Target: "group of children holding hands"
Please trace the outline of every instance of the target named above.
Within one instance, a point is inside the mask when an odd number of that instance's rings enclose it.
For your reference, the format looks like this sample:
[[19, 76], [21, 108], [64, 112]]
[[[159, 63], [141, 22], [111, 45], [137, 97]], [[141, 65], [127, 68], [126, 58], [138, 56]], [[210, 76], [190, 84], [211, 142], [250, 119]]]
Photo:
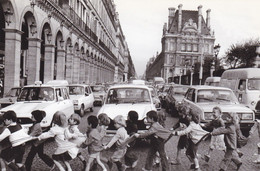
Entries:
[[[103, 140], [106, 135], [106, 131], [110, 123], [110, 118], [105, 114], [101, 114], [97, 116], [92, 115], [87, 118], [88, 128], [86, 135], [80, 132], [78, 126], [81, 121], [81, 117], [75, 113], [68, 119], [63, 112], [55, 112], [50, 128], [47, 132], [43, 132], [40, 123], [45, 116], [45, 112], [38, 110], [32, 112], [32, 119], [34, 123], [27, 133], [23, 129], [17, 122], [15, 111], [7, 111], [0, 120], [4, 124], [0, 130], [0, 146], [1, 158], [0, 163], [3, 171], [5, 168], [5, 163], [13, 170], [25, 170], [30, 171], [33, 160], [36, 154], [53, 170], [56, 166], [61, 171], [73, 171], [69, 162], [77, 157], [82, 161], [85, 171], [90, 171], [94, 161], [101, 167], [103, 171], [112, 170], [114, 163], [119, 171], [123, 171], [129, 168], [135, 168], [138, 161], [138, 157], [134, 151], [134, 147], [136, 138], [150, 138], [150, 146], [143, 171], [151, 171], [156, 157], [160, 159], [161, 163], [162, 171], [169, 171], [168, 158], [165, 151], [165, 143], [173, 136], [180, 136], [177, 148], [176, 160], [170, 163], [180, 165], [180, 159], [179, 157], [181, 149], [186, 148], [186, 155], [191, 163], [191, 169], [200, 170], [198, 156], [197, 152], [200, 142], [211, 136], [211, 140], [208, 153], [202, 158], [207, 162], [209, 161], [213, 150], [219, 150], [224, 151], [225, 155], [220, 164], [220, 171], [227, 170], [228, 165], [232, 160], [236, 165], [238, 171], [242, 164], [241, 157], [243, 155], [237, 148], [237, 140], [240, 139], [248, 140], [240, 133], [239, 119], [235, 113], [229, 113], [226, 117], [226, 124], [221, 117], [221, 110], [218, 106], [213, 109], [213, 120], [205, 125], [200, 124], [200, 116], [187, 107], [181, 109], [179, 122], [170, 130], [164, 126], [165, 116], [162, 112], [148, 111], [146, 119], [150, 125], [149, 129], [142, 133], [137, 133], [138, 129], [137, 120], [138, 122], [138, 114], [134, 111], [129, 111], [127, 120], [121, 115], [116, 116], [113, 120], [114, 125], [116, 129], [116, 133], [113, 137], [107, 144], [103, 144]], [[54, 154], [50, 157], [44, 153], [44, 141], [53, 137], [57, 145]], [[25, 143], [31, 140], [31, 148], [24, 164], [22, 162], [23, 156], [25, 152]], [[113, 153], [110, 157], [106, 158], [102, 156], [102, 150], [113, 149]], [[260, 126], [256, 123], [249, 133], [252, 134], [257, 128], [260, 133]], [[88, 160], [81, 154], [81, 150], [88, 149]], [[259, 147], [259, 156], [256, 163], [260, 163], [260, 144]], [[124, 157], [125, 163], [121, 162]], [[115, 146], [115, 148], [110, 147]]]

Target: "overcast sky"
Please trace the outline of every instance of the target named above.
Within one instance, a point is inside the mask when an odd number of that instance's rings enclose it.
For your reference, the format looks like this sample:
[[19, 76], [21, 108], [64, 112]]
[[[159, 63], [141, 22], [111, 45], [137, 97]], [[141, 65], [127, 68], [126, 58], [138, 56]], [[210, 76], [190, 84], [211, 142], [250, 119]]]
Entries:
[[183, 5], [182, 10], [196, 10], [199, 5], [203, 6], [202, 11], [204, 20], [206, 17], [206, 13], [207, 9], [211, 9], [210, 17], [211, 29], [215, 31], [215, 44], [220, 44], [221, 47], [219, 57], [224, 55], [231, 44], [235, 44], [239, 42], [242, 42], [251, 38], [255, 39], [260, 37], [260, 0], [113, 0], [116, 6], [116, 10], [119, 14], [119, 18], [123, 32], [125, 36], [136, 71], [138, 76], [143, 75], [147, 63], [150, 58], [161, 52], [161, 43], [163, 24], [168, 22], [168, 8], [173, 7], [177, 9], [179, 4]]

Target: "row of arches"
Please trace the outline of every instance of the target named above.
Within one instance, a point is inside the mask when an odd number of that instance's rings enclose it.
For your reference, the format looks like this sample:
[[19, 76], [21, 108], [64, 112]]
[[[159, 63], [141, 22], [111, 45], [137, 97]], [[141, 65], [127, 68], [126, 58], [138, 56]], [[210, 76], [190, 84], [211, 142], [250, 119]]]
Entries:
[[0, 57], [4, 59], [5, 67], [4, 78], [3, 78], [6, 91], [11, 87], [16, 86], [23, 86], [27, 84], [32, 84], [38, 80], [42, 81], [43, 83], [54, 79], [65, 79], [69, 81], [69, 83], [82, 83], [105, 82], [114, 80], [114, 74], [115, 66], [112, 60], [95, 46], [92, 42], [86, 40], [75, 32], [72, 27], [68, 28], [64, 26], [58, 21], [41, 9], [30, 5], [29, 0], [27, 5], [22, 2], [11, 0], [2, 0], [0, 6], [0, 51]]

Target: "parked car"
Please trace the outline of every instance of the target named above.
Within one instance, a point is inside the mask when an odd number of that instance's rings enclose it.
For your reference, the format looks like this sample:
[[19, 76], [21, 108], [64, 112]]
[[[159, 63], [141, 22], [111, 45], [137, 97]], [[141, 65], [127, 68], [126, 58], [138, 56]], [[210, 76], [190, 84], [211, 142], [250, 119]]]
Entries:
[[216, 106], [220, 107], [221, 110], [223, 114], [222, 117], [225, 120], [226, 117], [229, 112], [236, 112], [240, 118], [240, 125], [241, 129], [245, 135], [248, 135], [249, 131], [253, 125], [254, 124], [255, 116], [254, 112], [249, 108], [244, 106], [242, 103], [241, 105], [232, 90], [228, 88], [211, 86], [191, 86], [187, 91], [183, 100], [182, 105], [189, 106], [192, 110], [200, 115], [201, 121], [202, 123], [206, 123], [213, 119], [213, 108]]
[[110, 87], [107, 93], [104, 104], [103, 105], [99, 111], [98, 114], [105, 113], [108, 115], [111, 120], [111, 122], [108, 128], [109, 133], [115, 133], [115, 129], [113, 119], [118, 115], [123, 115], [124, 118], [127, 119], [128, 113], [129, 111], [133, 110], [137, 112], [138, 114], [138, 129], [141, 130], [145, 130], [147, 125], [146, 126], [145, 118], [148, 111], [154, 110], [156, 111], [155, 105], [154, 105], [151, 93], [148, 87], [144, 85], [123, 84], [121, 85], [117, 85]]
[[101, 105], [103, 104], [106, 93], [106, 87], [103, 85], [91, 85], [91, 88], [94, 95], [94, 106], [97, 105], [103, 106]]
[[171, 86], [168, 91], [165, 99], [166, 107], [166, 111], [172, 115], [174, 116], [178, 116], [178, 107], [179, 105], [182, 101], [189, 87], [188, 85], [175, 84]]
[[93, 112], [94, 102], [94, 95], [89, 85], [81, 84], [71, 84], [67, 87], [69, 87], [69, 94], [72, 101], [73, 99], [74, 108], [75, 112], [77, 112], [80, 116], [84, 116], [86, 110], [90, 109], [90, 112]]
[[21, 124], [22, 126], [27, 128], [31, 126], [33, 122], [31, 119], [31, 112], [35, 110], [42, 110], [46, 112], [46, 117], [41, 121], [41, 126], [46, 128], [46, 127], [50, 126], [54, 113], [58, 111], [62, 111], [68, 117], [74, 113], [74, 109], [73, 105], [72, 100], [70, 100], [69, 94], [67, 86], [68, 86], [68, 82], [64, 80], [58, 80], [54, 81], [51, 81], [45, 84], [41, 84], [41, 82], [37, 82], [33, 85], [28, 85], [23, 87], [15, 103], [0, 110], [1, 114], [9, 110], [13, 110], [17, 115], [17, 122]]
[[0, 99], [0, 103], [2, 109], [3, 108], [15, 103], [17, 99], [17, 98], [21, 91], [21, 87], [14, 87], [12, 88], [5, 94], [3, 98]]

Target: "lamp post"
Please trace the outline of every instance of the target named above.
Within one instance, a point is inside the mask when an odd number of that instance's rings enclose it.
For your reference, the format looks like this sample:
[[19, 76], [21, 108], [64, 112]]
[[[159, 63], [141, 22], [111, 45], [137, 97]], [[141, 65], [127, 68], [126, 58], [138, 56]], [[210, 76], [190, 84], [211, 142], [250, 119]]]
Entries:
[[215, 70], [217, 70], [217, 66], [216, 68], [217, 64], [217, 59], [220, 49], [221, 46], [218, 44], [214, 46], [214, 54], [215, 60], [214, 58], [215, 66], [214, 64]]
[[191, 74], [190, 84], [192, 87], [193, 83], [193, 75], [194, 69], [194, 65], [192, 65], [191, 67], [191, 71], [190, 75]]

